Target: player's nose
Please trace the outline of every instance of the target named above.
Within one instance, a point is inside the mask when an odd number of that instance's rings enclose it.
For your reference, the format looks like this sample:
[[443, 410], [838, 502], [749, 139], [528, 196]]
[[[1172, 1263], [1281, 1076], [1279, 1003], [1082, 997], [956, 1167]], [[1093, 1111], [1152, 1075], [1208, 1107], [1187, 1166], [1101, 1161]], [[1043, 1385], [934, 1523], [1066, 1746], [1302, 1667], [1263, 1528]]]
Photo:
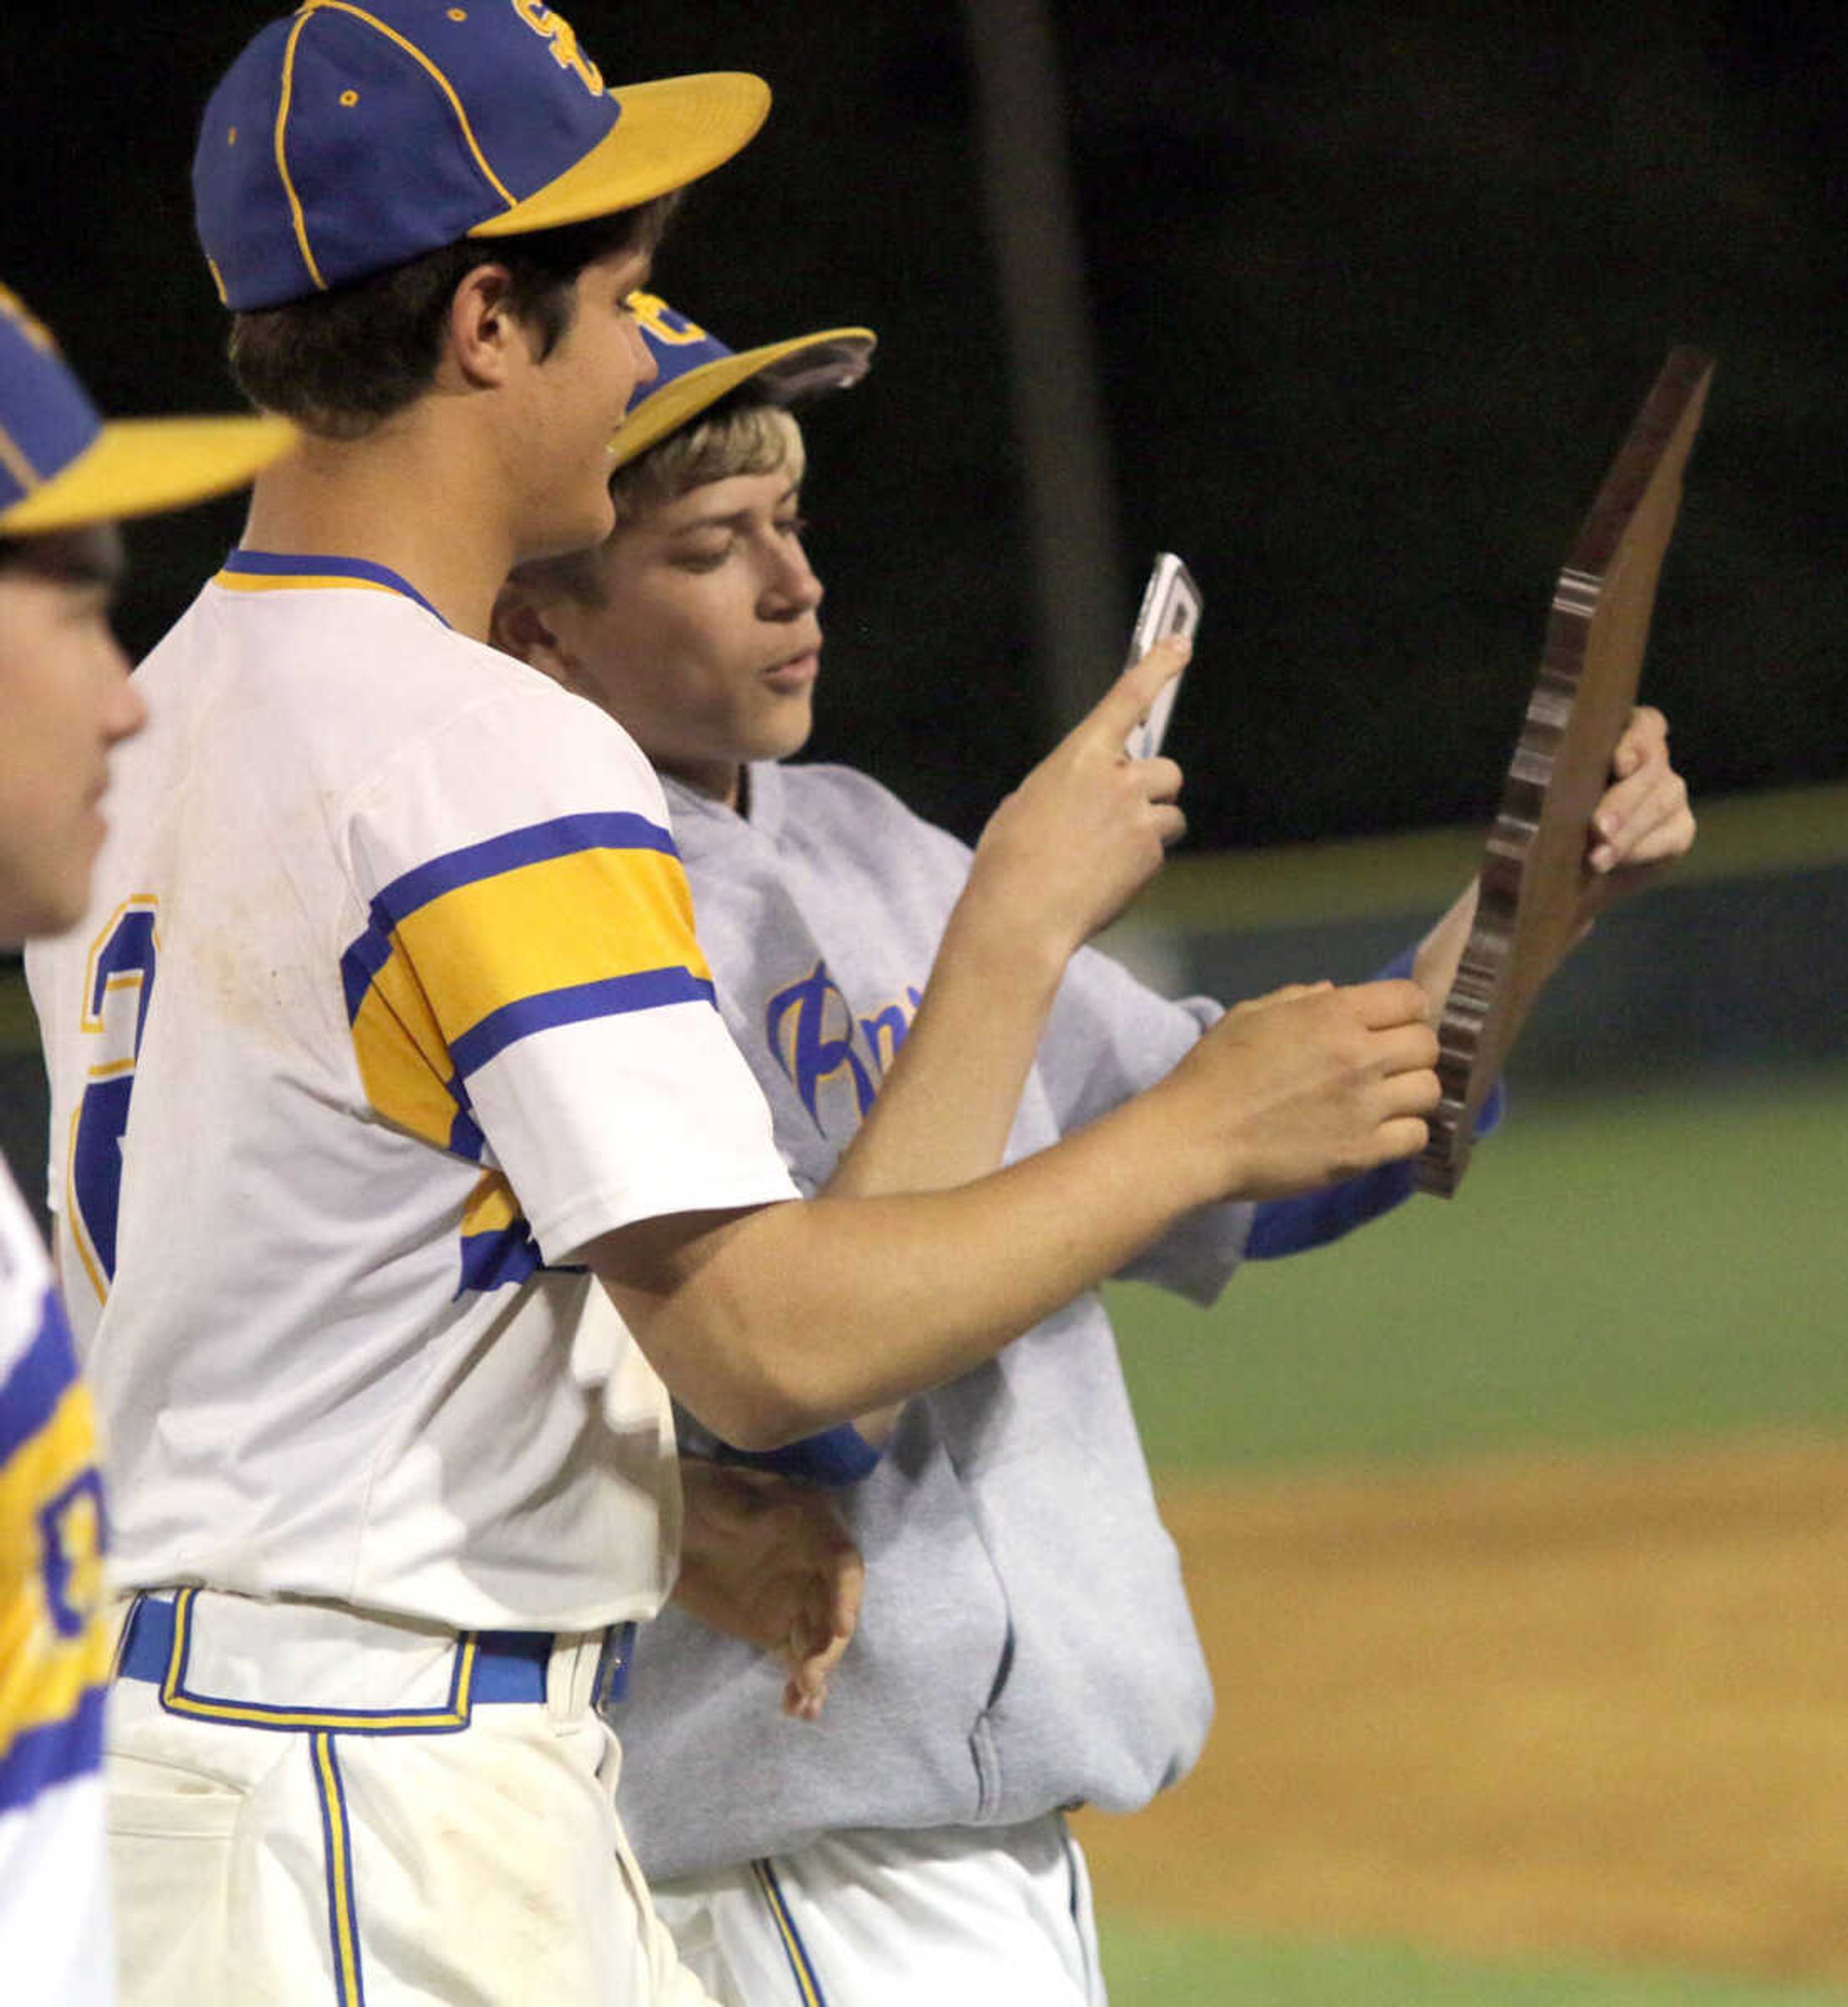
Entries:
[[785, 607], [806, 612], [818, 608], [823, 599], [824, 589], [799, 540], [792, 539], [781, 552], [781, 561], [771, 587], [772, 594]]

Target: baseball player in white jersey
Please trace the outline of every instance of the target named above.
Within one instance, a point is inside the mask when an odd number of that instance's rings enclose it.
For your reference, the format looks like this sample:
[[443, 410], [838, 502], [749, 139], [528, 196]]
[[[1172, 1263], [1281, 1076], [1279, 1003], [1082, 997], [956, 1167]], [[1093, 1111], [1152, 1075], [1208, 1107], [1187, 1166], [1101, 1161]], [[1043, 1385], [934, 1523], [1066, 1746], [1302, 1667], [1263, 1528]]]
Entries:
[[[727, 1475], [689, 1457], [688, 1554], [707, 1582], [644, 1635], [622, 1723], [624, 1819], [685, 1958], [730, 2007], [916, 2007], [950, 1996], [973, 2007], [1100, 2007], [1104, 1995], [1083, 1861], [1061, 1811], [1079, 1800], [1130, 1810], [1190, 1768], [1208, 1727], [1211, 1690], [1171, 1546], [1162, 1529], [1102, 1304], [1087, 1292], [994, 1362], [909, 1402], [882, 1454], [883, 1417], [792, 1447], [781, 1466], [833, 1484], [869, 1562], [858, 1635], [836, 1674], [818, 1734], [769, 1721], [779, 1670], [746, 1646], [781, 1645], [750, 1610], [746, 1561], [734, 1564], [742, 1609], [723, 1606], [725, 1532], [704, 1510]], [[971, 854], [862, 774], [837, 766], [778, 764], [807, 739], [819, 655], [821, 589], [802, 548], [802, 437], [781, 404], [862, 373], [872, 337], [850, 329], [735, 354], [656, 298], [637, 303], [658, 367], [618, 439], [617, 531], [601, 549], [522, 568], [501, 598], [496, 635], [627, 725], [661, 767], [724, 1013], [768, 1099], [783, 1155], [804, 1190], [827, 1190], [947, 965], [940, 945], [972, 873]], [[1215, 1018], [1217, 1005], [1166, 1001], [1088, 951], [1066, 969], [1014, 1120], [1009, 1155], [1037, 1152], [1160, 1077]], [[1204, 1302], [1240, 1263], [1317, 1246], [1388, 1208], [1410, 1191], [1409, 1167], [1395, 1164], [1305, 1197], [1204, 1208], [1144, 1251], [1134, 1272]], [[1656, 714], [1640, 713], [1598, 815], [1622, 827], [1588, 846], [1613, 891], [1686, 847], [1694, 827]], [[1440, 1002], [1468, 927], [1468, 894], [1405, 964]], [[937, 1099], [911, 1139], [924, 1176], [941, 1175], [943, 1113], [965, 1090], [967, 1052], [943, 1056]], [[785, 1528], [802, 1530], [801, 1487], [782, 1500]], [[719, 1788], [728, 1770], [749, 1764], [750, 1792]], [[753, 1473], [758, 1519], [771, 1510], [769, 1480]]]
[[[30, 968], [51, 1076], [53, 1172], [66, 1279], [117, 1460], [122, 1621], [111, 1734], [111, 1819], [128, 1997], [135, 2001], [687, 2000], [701, 1997], [654, 1918], [612, 1810], [618, 1745], [596, 1709], [621, 1681], [627, 1626], [657, 1608], [673, 1575], [679, 1499], [665, 1386], [727, 1437], [764, 1448], [913, 1391], [985, 1357], [1205, 1198], [1299, 1186], [1416, 1150], [1436, 1096], [1435, 1048], [1414, 986], [1391, 982], [1282, 1002], [1209, 1039], [1157, 1090], [1066, 1145], [972, 1188], [800, 1206], [760, 1097], [717, 1012], [657, 780], [626, 734], [485, 644], [494, 592], [513, 563], [595, 541], [611, 527], [608, 443], [651, 359], [626, 309], [661, 224], [658, 199], [742, 146], [767, 102], [756, 79], [721, 76], [610, 90], [561, 16], [530, 0], [312, 0], [254, 38], [206, 105], [194, 165], [197, 216], [245, 389], [307, 431], [301, 454], [259, 478], [245, 540], [140, 672], [156, 721], [131, 750], [85, 926]], [[1117, 757], [1151, 671], [1053, 778], [1095, 795], [1097, 842], [1048, 874], [1056, 923], [1079, 934], [1149, 872], [1176, 824], [1171, 769]], [[976, 899], [965, 973], [936, 1015], [991, 1017], [990, 988], [1043, 982], [1044, 940], [1018, 940]], [[862, 1190], [880, 1187], [877, 1124], [868, 1125]], [[1005, 1064], [976, 1105], [1012, 1106]]]
[[[294, 437], [283, 422], [245, 418], [103, 422], [46, 329], [12, 292], [0, 286], [0, 705], [9, 738], [0, 764], [0, 943], [57, 933], [77, 920], [86, 905], [111, 748], [139, 730], [145, 714], [108, 623], [122, 556], [112, 519], [189, 503], [241, 484]], [[92, 1402], [36, 1228], [0, 1162], [0, 1963], [9, 1999], [98, 2007], [115, 1998], [101, 1778], [103, 1709], [110, 1651], [103, 1578], [108, 1507], [97, 1462]]]

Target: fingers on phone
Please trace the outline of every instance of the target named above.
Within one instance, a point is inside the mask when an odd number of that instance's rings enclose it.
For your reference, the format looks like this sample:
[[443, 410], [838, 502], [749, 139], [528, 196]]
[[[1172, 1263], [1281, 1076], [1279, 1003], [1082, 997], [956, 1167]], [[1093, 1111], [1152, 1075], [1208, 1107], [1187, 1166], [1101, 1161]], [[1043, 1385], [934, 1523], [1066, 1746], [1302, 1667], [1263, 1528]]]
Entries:
[[1161, 690], [1183, 671], [1191, 655], [1191, 642], [1185, 637], [1171, 637], [1158, 642], [1141, 658], [1129, 665], [1092, 715], [1109, 725], [1119, 739], [1143, 719]]

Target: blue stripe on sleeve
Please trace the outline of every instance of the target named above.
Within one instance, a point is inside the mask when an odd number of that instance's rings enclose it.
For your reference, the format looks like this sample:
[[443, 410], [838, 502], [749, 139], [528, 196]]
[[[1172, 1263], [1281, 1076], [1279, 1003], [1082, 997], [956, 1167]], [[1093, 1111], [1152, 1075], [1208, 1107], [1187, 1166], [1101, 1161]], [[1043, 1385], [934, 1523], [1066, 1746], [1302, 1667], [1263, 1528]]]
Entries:
[[344, 994], [349, 1024], [356, 1021], [361, 1007], [374, 979], [390, 960], [394, 947], [390, 932], [376, 930], [369, 926], [342, 955], [340, 968]]
[[0, 1388], [0, 1463], [3, 1463], [44, 1427], [76, 1378], [75, 1349], [60, 1300], [49, 1286], [43, 1296], [38, 1332]]
[[355, 1021], [371, 984], [393, 954], [394, 929], [411, 914], [451, 891], [530, 865], [594, 849], [648, 851], [679, 855], [669, 831], [631, 811], [574, 814], [512, 831], [439, 856], [401, 875], [383, 888], [369, 905], [367, 927], [343, 953], [340, 965], [344, 996], [350, 1023]]
[[543, 1030], [573, 1023], [688, 1002], [716, 1004], [714, 985], [683, 967], [668, 967], [572, 986], [517, 1000], [493, 1011], [451, 1042], [451, 1053], [458, 1077], [465, 1078], [516, 1041]]
[[675, 856], [678, 853], [669, 831], [632, 811], [577, 813], [511, 831], [441, 855], [406, 873], [383, 888], [371, 903], [372, 925], [387, 934], [410, 915], [437, 898], [475, 881], [577, 852], [594, 849], [654, 851]]
[[17, 1734], [0, 1760], [0, 1814], [26, 1807], [44, 1792], [78, 1777], [98, 1772], [101, 1762], [104, 1689], [100, 1686], [86, 1689], [72, 1712], [60, 1720], [41, 1724]]

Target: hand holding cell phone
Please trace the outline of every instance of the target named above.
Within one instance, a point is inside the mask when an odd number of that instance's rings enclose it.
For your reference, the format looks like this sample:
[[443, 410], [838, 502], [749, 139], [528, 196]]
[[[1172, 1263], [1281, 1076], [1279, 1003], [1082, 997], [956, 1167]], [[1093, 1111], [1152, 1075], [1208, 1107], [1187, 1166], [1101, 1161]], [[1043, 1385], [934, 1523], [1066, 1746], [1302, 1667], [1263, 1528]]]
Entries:
[[[1130, 641], [1125, 666], [1139, 661], [1158, 640], [1177, 634], [1192, 640], [1203, 611], [1203, 596], [1184, 563], [1173, 553], [1161, 553], [1154, 562]], [[1124, 753], [1133, 760], [1155, 757], [1162, 747], [1181, 677], [1178, 675], [1165, 684], [1154, 700], [1146, 717], [1127, 735]]]

